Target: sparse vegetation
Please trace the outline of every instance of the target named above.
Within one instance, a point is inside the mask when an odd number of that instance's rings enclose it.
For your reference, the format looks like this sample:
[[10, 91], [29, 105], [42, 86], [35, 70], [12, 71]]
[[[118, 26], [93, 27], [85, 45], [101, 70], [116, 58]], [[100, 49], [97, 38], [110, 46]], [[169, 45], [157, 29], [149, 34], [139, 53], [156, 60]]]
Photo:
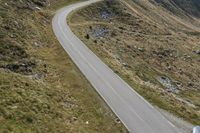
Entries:
[[51, 22], [55, 10], [63, 6], [76, 1], [76, 0], [67, 1], [61, 0], [10, 0], [1, 0], [0, 5], [0, 87], [0, 132], [7, 133], [7, 132], [22, 133], [42, 133], [44, 132], [61, 133], [68, 132], [66, 133], [86, 132], [88, 133], [101, 132], [128, 132], [122, 124], [115, 122], [116, 117], [104, 103], [73, 63], [59, 44], [52, 31]]
[[[173, 0], [155, 0], [147, 1], [121, 0], [106, 0], [76, 11], [70, 15], [69, 19], [71, 27], [77, 36], [110, 67], [124, 79], [138, 92], [153, 104], [170, 112], [194, 124], [200, 124], [200, 109], [198, 101], [200, 101], [199, 95], [200, 93], [200, 76], [200, 57], [198, 54], [200, 38], [199, 34], [200, 26], [198, 15], [199, 7], [193, 5], [196, 0], [186, 1], [181, 1], [177, 0], [173, 6], [177, 10], [169, 10], [171, 5]], [[95, 34], [98, 29], [106, 29], [107, 31], [99, 37]], [[164, 6], [158, 6], [168, 1], [170, 5]], [[90, 34], [90, 39], [86, 39], [83, 35]], [[187, 9], [183, 7], [187, 5]]]

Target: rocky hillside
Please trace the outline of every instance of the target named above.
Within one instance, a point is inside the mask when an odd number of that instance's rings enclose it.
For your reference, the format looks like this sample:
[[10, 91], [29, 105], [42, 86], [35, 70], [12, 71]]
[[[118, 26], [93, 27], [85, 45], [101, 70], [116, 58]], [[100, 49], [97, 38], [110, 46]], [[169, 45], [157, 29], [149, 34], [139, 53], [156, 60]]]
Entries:
[[199, 3], [195, 0], [106, 0], [92, 5], [73, 13], [69, 19], [74, 33], [82, 39], [88, 46], [93, 51], [118, 74], [125, 80], [139, 93], [153, 104], [174, 114], [194, 124], [200, 124], [200, 103], [199, 105], [200, 97], [200, 30]]
[[126, 132], [126, 130], [120, 122], [115, 121], [116, 117], [105, 105], [93, 89], [75, 66], [57, 41], [52, 31], [51, 22], [53, 16], [56, 9], [68, 4], [77, 1], [75, 0], [0, 0], [0, 133], [8, 133], [12, 132], [17, 133], [63, 133], [67, 132], [69, 133], [84, 132], [91, 133], [103, 131], [104, 132]]

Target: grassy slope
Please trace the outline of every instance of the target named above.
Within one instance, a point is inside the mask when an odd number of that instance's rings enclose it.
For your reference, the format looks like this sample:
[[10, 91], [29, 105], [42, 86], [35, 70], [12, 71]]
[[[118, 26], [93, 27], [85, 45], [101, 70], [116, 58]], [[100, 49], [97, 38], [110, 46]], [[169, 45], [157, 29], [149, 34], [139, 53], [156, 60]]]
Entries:
[[[70, 132], [68, 133], [83, 132], [91, 133], [98, 132], [126, 132], [126, 130], [122, 124], [117, 124], [115, 121], [115, 117], [108, 107], [106, 107], [104, 103], [96, 93], [84, 77], [69, 58], [56, 39], [52, 31], [51, 24], [51, 20], [53, 16], [52, 12], [53, 12], [60, 7], [76, 1], [69, 1], [57, 0], [52, 2], [50, 7], [45, 7], [41, 6], [42, 10], [32, 10], [27, 6], [29, 2], [25, 0], [20, 1], [6, 0], [2, 0], [0, 4], [0, 77], [0, 132], [23, 132], [27, 133], [36, 132]], [[37, 4], [30, 3], [34, 6], [38, 6]], [[60, 2], [63, 4], [58, 4]]]
[[51, 7], [49, 8], [53, 9], [57, 9], [61, 8], [66, 5], [72, 4], [73, 3], [87, 1], [85, 0], [52, 0], [51, 5]]
[[173, 13], [175, 13], [181, 15], [191, 15], [196, 17], [200, 17], [200, 5], [198, 0], [189, 0], [191, 1], [185, 0], [155, 0], [156, 2], [160, 4], [165, 8]]
[[[113, 0], [111, 5], [109, 2], [101, 2], [75, 12], [69, 18], [73, 30], [88, 46], [93, 51], [118, 74], [123, 78], [143, 96], [155, 105], [160, 107], [194, 124], [200, 124], [200, 118], [199, 93], [200, 95], [199, 86], [199, 76], [200, 70], [199, 65], [199, 56], [192, 51], [199, 49], [199, 22], [191, 23], [186, 19], [180, 18], [166, 11], [166, 10], [155, 4], [153, 6], [150, 2], [144, 1], [137, 1], [127, 0], [119, 2]], [[177, 93], [168, 92], [166, 87], [163, 86], [158, 80], [159, 76], [168, 76], [172, 81], [182, 83]], [[108, 31], [100, 37], [96, 37], [95, 32], [99, 29], [107, 29]], [[102, 16], [105, 12], [113, 14], [107, 19], [102, 19]]]

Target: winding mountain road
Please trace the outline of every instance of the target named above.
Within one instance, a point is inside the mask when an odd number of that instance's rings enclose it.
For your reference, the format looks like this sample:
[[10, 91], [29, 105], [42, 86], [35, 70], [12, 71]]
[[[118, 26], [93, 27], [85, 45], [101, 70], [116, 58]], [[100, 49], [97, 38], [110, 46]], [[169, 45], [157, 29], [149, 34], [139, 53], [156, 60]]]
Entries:
[[66, 16], [72, 11], [76, 9], [90, 4], [100, 0], [91, 0], [89, 1], [83, 2], [71, 5], [64, 8], [58, 11], [53, 19], [52, 23], [54, 32], [57, 38], [62, 46], [69, 55], [73, 61], [78, 67], [92, 85], [107, 104], [112, 110], [119, 118], [131, 133], [180, 133], [179, 129], [177, 128], [170, 122], [158, 111], [135, 91], [106, 65], [87, 47], [85, 45], [78, 37], [74, 35], [67, 23]]

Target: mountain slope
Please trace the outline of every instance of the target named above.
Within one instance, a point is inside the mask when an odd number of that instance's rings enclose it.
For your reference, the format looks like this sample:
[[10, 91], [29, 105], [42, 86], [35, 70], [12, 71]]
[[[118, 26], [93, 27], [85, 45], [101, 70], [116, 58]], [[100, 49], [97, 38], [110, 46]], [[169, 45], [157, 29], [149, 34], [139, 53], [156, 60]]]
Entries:
[[173, 13], [181, 15], [189, 15], [194, 16], [199, 18], [200, 16], [200, 1], [198, 0], [155, 0], [156, 3], [157, 1], [157, 3], [162, 5], [165, 8]]
[[126, 130], [120, 122], [115, 121], [116, 117], [104, 103], [86, 80], [67, 55], [58, 42], [52, 30], [51, 23], [52, 18], [56, 9], [73, 2], [78, 2], [74, 0], [4, 0], [0, 0], [0, 94], [0, 133], [8, 133], [12, 132], [17, 133], [67, 133], [85, 132], [89, 133], [100, 132], [126, 132]]
[[[72, 13], [69, 19], [71, 27], [76, 35], [109, 66], [118, 74], [129, 83], [132, 87], [153, 104], [174, 114], [194, 124], [200, 124], [200, 107], [199, 103], [200, 89], [199, 91], [200, 83], [200, 51], [200, 18], [198, 18], [198, 2], [195, 6], [187, 1], [176, 1], [176, 3], [172, 1], [162, 0], [107, 0], [97, 3]], [[161, 4], [168, 3], [169, 5], [165, 6]]]

